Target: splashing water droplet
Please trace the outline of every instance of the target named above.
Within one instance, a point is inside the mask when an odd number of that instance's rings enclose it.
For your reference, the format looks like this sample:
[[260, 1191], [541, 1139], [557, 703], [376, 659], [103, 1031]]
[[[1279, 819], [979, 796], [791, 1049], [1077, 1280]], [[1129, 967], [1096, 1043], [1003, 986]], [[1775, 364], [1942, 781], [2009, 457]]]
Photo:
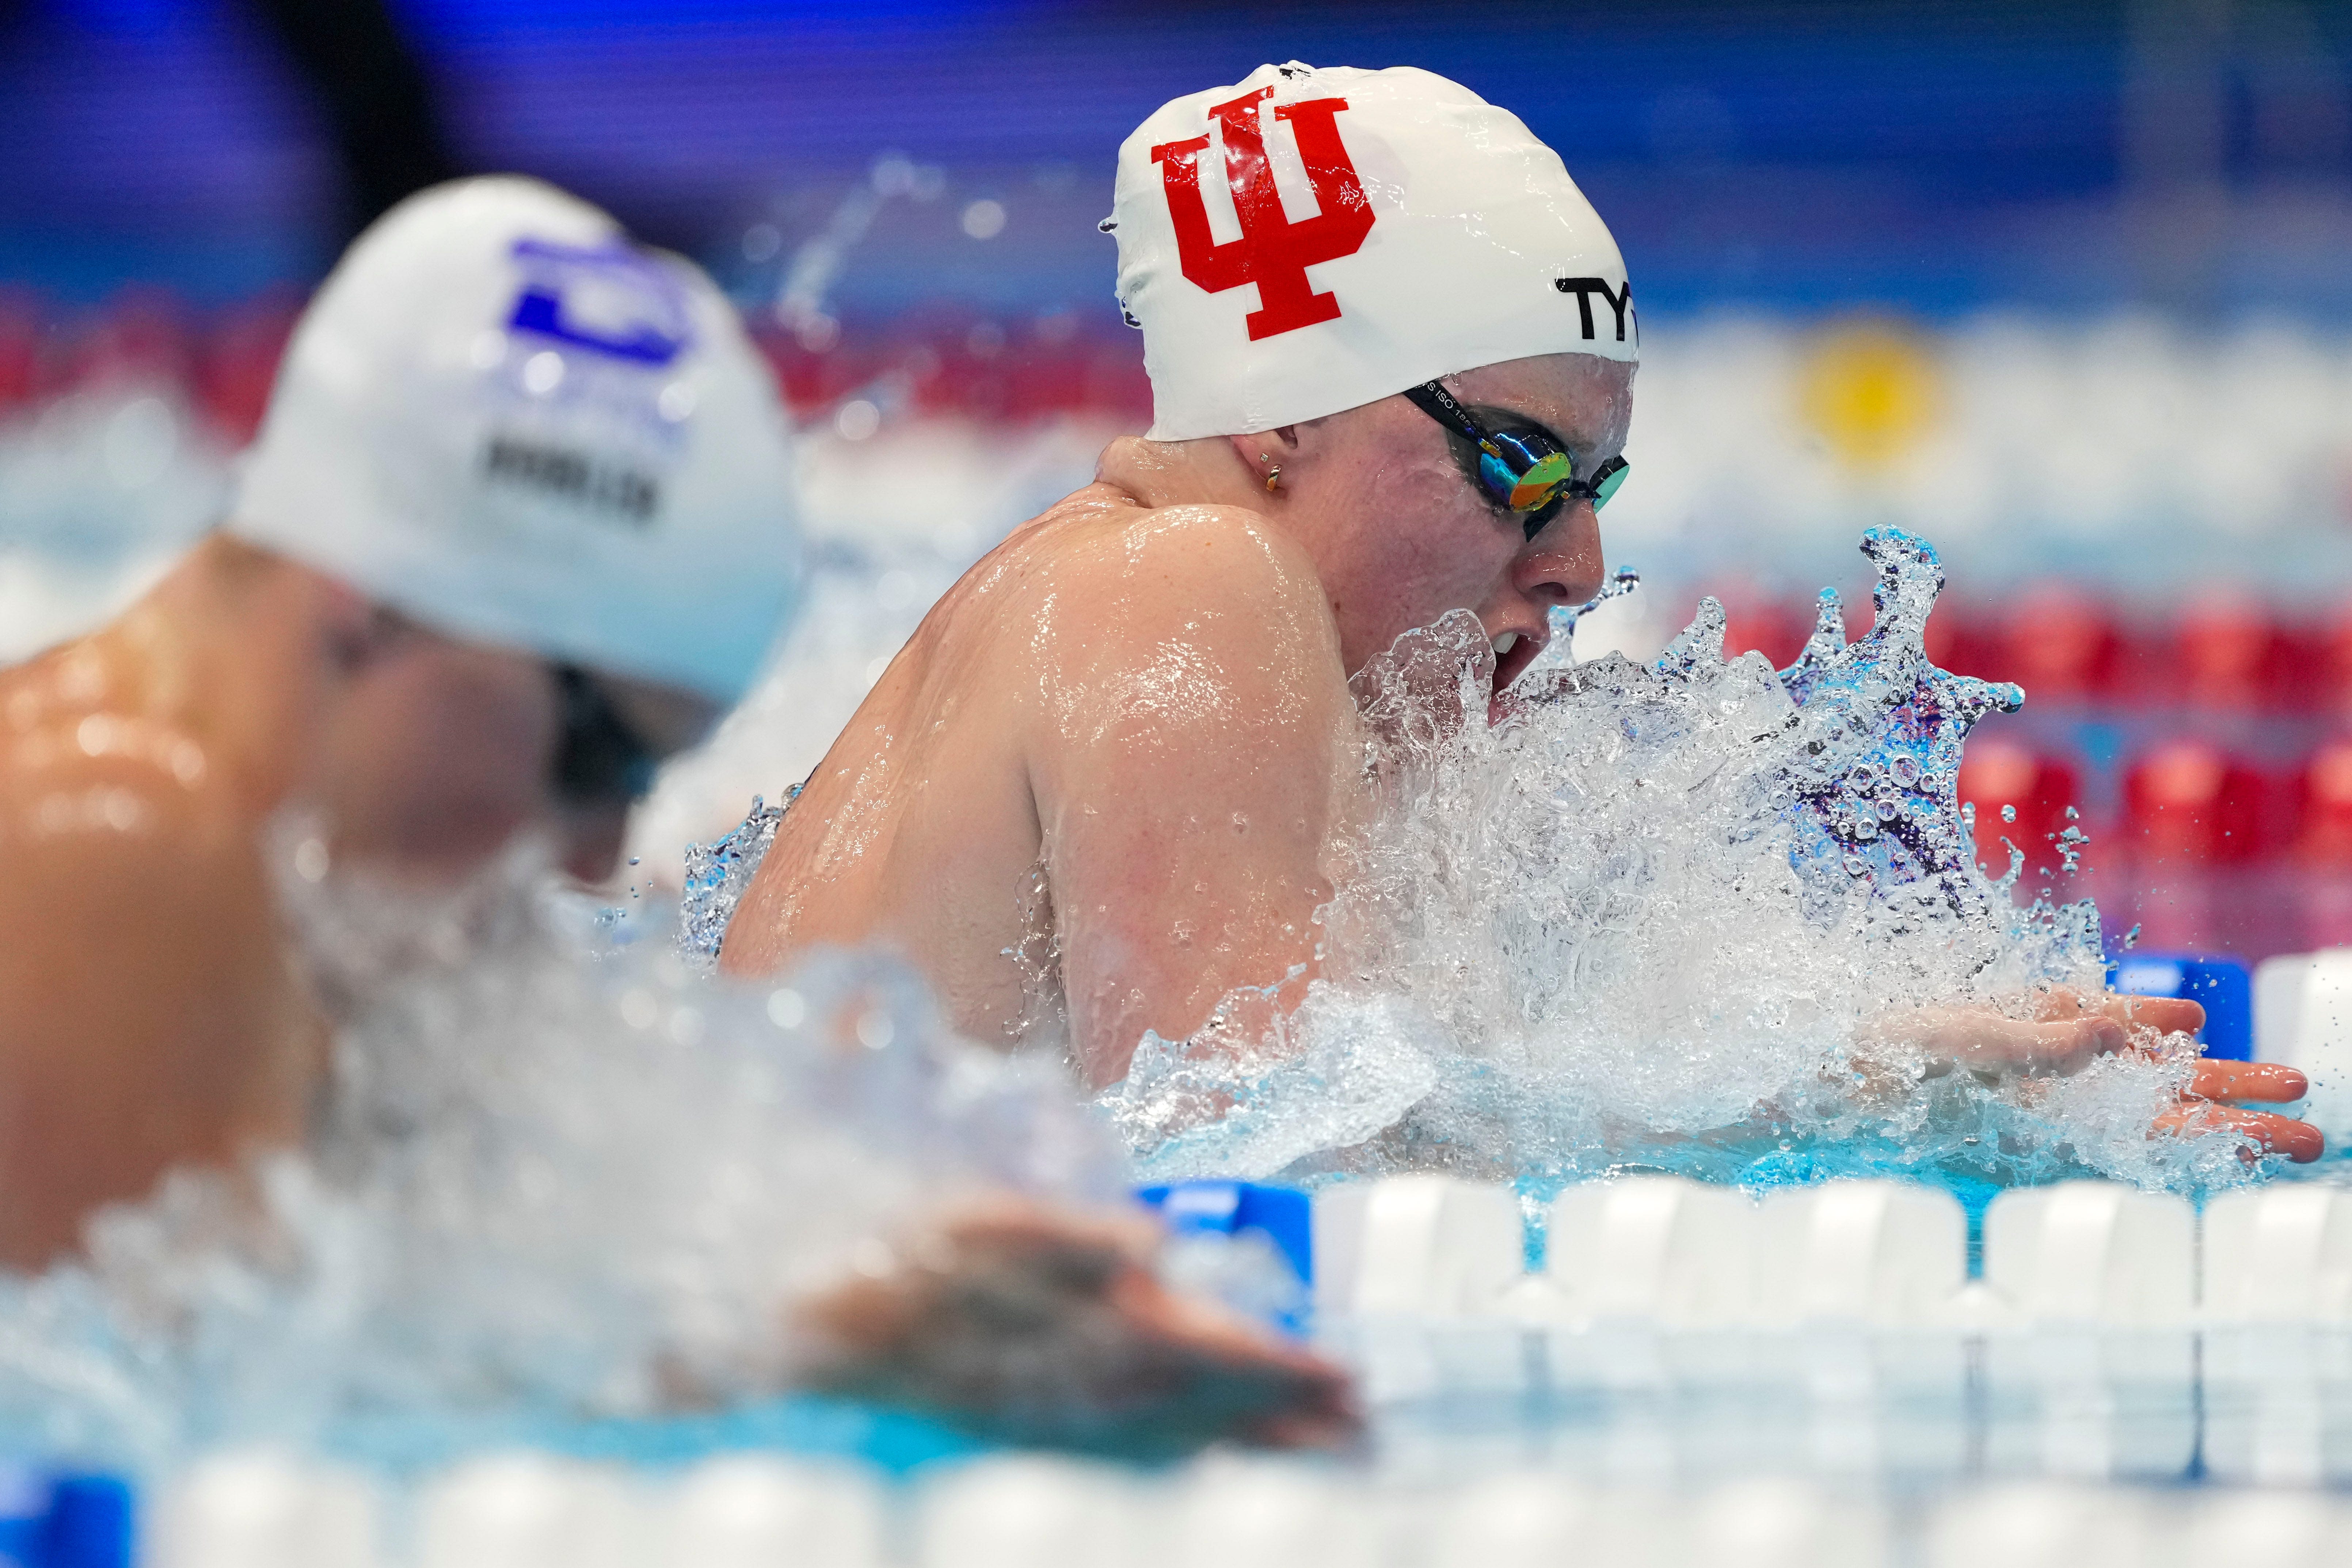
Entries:
[[[1958, 1002], [2014, 1006], [2038, 984], [2096, 988], [2102, 958], [2095, 908], [2012, 902], [2022, 855], [1992, 878], [1977, 865], [1974, 811], [1957, 797], [1961, 745], [1979, 719], [2022, 705], [2019, 689], [1949, 674], [1927, 658], [1923, 633], [1943, 572], [1926, 542], [1884, 528], [1863, 540], [1878, 573], [1872, 630], [1850, 643], [1836, 595], [1822, 595], [1814, 633], [1791, 668], [1774, 673], [1757, 654], [1724, 658], [1724, 608], [1710, 598], [1651, 666], [1616, 655], [1530, 667], [1486, 725], [1490, 647], [1474, 616], [1457, 615], [1401, 637], [1352, 683], [1372, 736], [1367, 770], [1381, 794], [1372, 820], [1346, 842], [1324, 924], [1323, 976], [1265, 1040], [1238, 1036], [1230, 1008], [1211, 1040], [1144, 1040], [1127, 1079], [1101, 1100], [1151, 1178], [1412, 1168], [1432, 1150], [1495, 1163], [1532, 1191], [1633, 1162], [1765, 1184], [1843, 1173], [2015, 1181], [2100, 1171], [2146, 1182], [2242, 1180], [2231, 1140], [2149, 1140], [2145, 1130], [2178, 1087], [2163, 1062], [2123, 1062], [2057, 1086], [2031, 1104], [2005, 1100], [1967, 1075], [1866, 1062], [1856, 1041], [1872, 1018]], [[1753, 1142], [1766, 1108], [1792, 1148]], [[1873, 1086], [1854, 1101], [1824, 1089], [1843, 1080]]]
[[1567, 637], [1555, 634], [1554, 643], [1562, 647], [1571, 643], [1575, 627], [1610, 601], [1630, 595], [1641, 586], [1639, 573], [1629, 567], [1619, 567], [1611, 578], [1592, 598], [1571, 611], [1565, 612]]
[[784, 805], [772, 807], [755, 795], [745, 821], [712, 844], [689, 844], [686, 849], [677, 938], [678, 952], [696, 966], [706, 970], [716, 966], [726, 929], [772, 841], [789, 805], [801, 791], [796, 784], [787, 791]]

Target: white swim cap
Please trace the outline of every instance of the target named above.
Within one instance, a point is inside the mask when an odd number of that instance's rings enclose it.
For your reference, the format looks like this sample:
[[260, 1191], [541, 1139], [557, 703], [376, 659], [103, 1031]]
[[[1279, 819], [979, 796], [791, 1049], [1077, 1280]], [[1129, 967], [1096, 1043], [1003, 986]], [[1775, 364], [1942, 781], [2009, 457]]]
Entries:
[[1181, 97], [1152, 114], [1120, 148], [1110, 229], [1119, 245], [1118, 297], [1130, 323], [1142, 327], [1156, 412], [1150, 437], [1164, 440], [1256, 432], [1352, 408], [1448, 374], [1539, 354], [1575, 351], [1633, 363], [1639, 341], [1623, 264], [1614, 240], [1555, 154], [1512, 115], [1444, 78], [1415, 68], [1318, 68], [1296, 63], [1262, 67], [1240, 84]]
[[634, 247], [606, 214], [535, 180], [498, 176], [447, 184], [404, 201], [354, 242], [310, 305], [289, 344], [257, 443], [247, 456], [228, 529], [452, 634], [693, 689], [725, 703], [741, 696], [797, 598], [801, 567], [788, 426], [769, 370], [751, 347], [731, 306], [692, 263]]

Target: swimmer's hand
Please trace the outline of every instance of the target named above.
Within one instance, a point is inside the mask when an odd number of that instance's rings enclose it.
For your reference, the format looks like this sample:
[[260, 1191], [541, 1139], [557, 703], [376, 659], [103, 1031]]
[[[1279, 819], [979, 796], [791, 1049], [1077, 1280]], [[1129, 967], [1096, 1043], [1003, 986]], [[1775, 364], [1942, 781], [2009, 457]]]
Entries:
[[[2239, 1108], [2247, 1104], [2285, 1104], [2303, 1099], [2309, 1086], [2304, 1073], [2280, 1064], [2198, 1059], [2179, 1108], [2157, 1119], [2156, 1131], [2185, 1137], [2220, 1130], [2242, 1134], [2260, 1148], [2304, 1163], [2316, 1161], [2325, 1152], [2325, 1134], [2303, 1121], [2273, 1113]], [[2092, 1004], [2067, 993], [2053, 993], [2044, 1003], [2044, 1015], [2093, 1015], [2124, 1026], [2131, 1036], [2127, 1048], [2149, 1052], [2160, 1048], [2160, 1036], [2194, 1033], [2206, 1021], [2202, 1006], [2190, 1000], [2131, 996], [2110, 993]]]
[[[2106, 993], [2092, 998], [2053, 990], [2038, 998], [2033, 1017], [2013, 1017], [1985, 1008], [1941, 1007], [1875, 1019], [1860, 1047], [1903, 1045], [1926, 1054], [1929, 1077], [1963, 1069], [1986, 1081], [2072, 1076], [2100, 1057], [2126, 1051], [2157, 1054], [2165, 1036], [2192, 1033], [2205, 1022], [2202, 1006], [2192, 1001]], [[2325, 1150], [2324, 1134], [2305, 1123], [2270, 1112], [2241, 1109], [2243, 1105], [2288, 1103], [2303, 1098], [2308, 1086], [2303, 1074], [2282, 1065], [2199, 1060], [2182, 1094], [2180, 1107], [2159, 1117], [2154, 1130], [2180, 1136], [2225, 1130], [2245, 1136], [2260, 1147], [2304, 1163], [2318, 1159]]]
[[1354, 1436], [1360, 1422], [1342, 1372], [1218, 1307], [1174, 1294], [1150, 1268], [1160, 1235], [1152, 1222], [1085, 1216], [1010, 1202], [961, 1215], [908, 1249], [871, 1260], [857, 1278], [803, 1308], [800, 1325], [819, 1347], [799, 1379], [805, 1387], [927, 1412], [998, 1440], [1051, 1444], [1145, 1458], [1178, 1455], [1222, 1439], [1279, 1447], [1337, 1446]]

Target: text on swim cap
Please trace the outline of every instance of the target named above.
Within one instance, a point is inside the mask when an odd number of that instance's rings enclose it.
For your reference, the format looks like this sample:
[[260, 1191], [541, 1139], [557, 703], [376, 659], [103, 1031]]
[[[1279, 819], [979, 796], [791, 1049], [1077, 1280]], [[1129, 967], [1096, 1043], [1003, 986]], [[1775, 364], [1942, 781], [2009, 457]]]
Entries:
[[1182, 275], [1212, 295], [1251, 282], [1259, 288], [1260, 308], [1245, 318], [1252, 342], [1340, 317], [1341, 310], [1333, 293], [1315, 291], [1307, 277], [1307, 267], [1352, 255], [1361, 247], [1376, 219], [1336, 125], [1336, 114], [1349, 106], [1343, 98], [1328, 98], [1276, 106], [1275, 119], [1289, 123], [1319, 209], [1314, 217], [1294, 221], [1283, 209], [1261, 134], [1259, 104], [1275, 90], [1269, 86], [1212, 109], [1221, 130], [1226, 174], [1242, 237], [1219, 245], [1213, 238], [1197, 162], [1211, 142], [1208, 134], [1153, 147], [1151, 159], [1161, 166]]
[[622, 465], [597, 461], [583, 452], [494, 435], [484, 450], [482, 468], [486, 479], [541, 490], [594, 510], [612, 512], [640, 526], [649, 524], [659, 506], [659, 483], [652, 477]]
[[1615, 341], [1622, 342], [1626, 340], [1628, 311], [1631, 302], [1630, 280], [1620, 289], [1613, 290], [1606, 279], [1598, 277], [1567, 278], [1555, 279], [1555, 289], [1563, 293], [1573, 293], [1577, 298], [1580, 310], [1581, 335], [1587, 341], [1596, 338], [1596, 325], [1590, 296], [1596, 291], [1612, 307], [1615, 317]]

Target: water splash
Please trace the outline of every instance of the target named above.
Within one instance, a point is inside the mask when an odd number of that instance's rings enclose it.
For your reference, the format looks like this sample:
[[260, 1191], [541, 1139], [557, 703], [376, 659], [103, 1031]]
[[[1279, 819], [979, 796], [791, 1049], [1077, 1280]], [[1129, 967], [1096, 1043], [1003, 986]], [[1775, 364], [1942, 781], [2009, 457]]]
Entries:
[[1899, 903], [1908, 895], [1941, 903], [1967, 921], [1985, 923], [2008, 904], [2008, 886], [1989, 884], [1979, 872], [1970, 834], [1958, 808], [1957, 787], [1963, 742], [1971, 727], [1990, 712], [2015, 712], [2024, 702], [2020, 688], [1950, 674], [1934, 666], [1924, 651], [1926, 620], [1944, 583], [1940, 563], [1928, 543], [1893, 528], [1867, 531], [1861, 548], [1877, 565], [1873, 629], [1849, 643], [1835, 591], [1822, 592], [1815, 630], [1780, 681], [1801, 710], [1799, 755], [1790, 764], [1801, 852], [1818, 876], [1864, 878], [1882, 900]]
[[782, 805], [772, 807], [755, 795], [745, 820], [713, 843], [688, 843], [684, 851], [684, 877], [678, 916], [677, 948], [689, 963], [707, 973], [715, 969], [728, 925], [772, 845], [791, 804], [801, 794], [801, 784], [787, 788]]
[[108, 1211], [91, 1227], [86, 1262], [0, 1283], [0, 1440], [13, 1450], [152, 1465], [219, 1442], [261, 1441], [414, 1459], [676, 1408], [680, 1396], [718, 1408], [776, 1394], [806, 1346], [790, 1329], [793, 1303], [841, 1279], [869, 1249], [957, 1205], [1003, 1192], [1108, 1205], [1126, 1192], [1122, 1154], [1049, 1065], [1012, 1060], [954, 1038], [913, 972], [880, 955], [824, 954], [755, 989], [709, 980], [664, 941], [592, 946], [587, 900], [553, 890], [537, 858], [523, 854], [465, 890], [433, 897], [335, 877], [288, 889], [308, 963], [340, 1017], [310, 1140], [236, 1173], [176, 1173], [151, 1201]]
[[[2111, 1058], [2074, 1078], [1990, 1089], [1910, 1045], [1871, 1044], [1913, 1010], [1958, 1002], [2022, 1015], [2037, 987], [2099, 988], [2102, 961], [2091, 907], [2015, 909], [2007, 882], [1985, 878], [1955, 792], [1968, 728], [2021, 694], [1937, 669], [1923, 645], [1942, 571], [1927, 542], [1888, 528], [1863, 542], [1880, 572], [1871, 633], [1849, 642], [1833, 595], [1797, 664], [1779, 673], [1757, 653], [1725, 658], [1721, 605], [1704, 600], [1689, 626], [1647, 668], [1613, 654], [1576, 664], [1559, 635], [1483, 723], [1493, 657], [1475, 617], [1460, 614], [1405, 637], [1357, 678], [1379, 809], [1345, 845], [1309, 1002], [1289, 1021], [1281, 1062], [1219, 1042], [1148, 1040], [1108, 1103], [1149, 1173], [1318, 1174], [1434, 1166], [1546, 1185], [1632, 1165], [1756, 1183], [1844, 1173], [1922, 1175], [1962, 1189], [2095, 1173], [2147, 1183], [2196, 1185], [2243, 1179], [2234, 1139], [2150, 1140], [2147, 1128], [2184, 1083], [2193, 1047], [2178, 1036], [2147, 1058]], [[1372, 1099], [1328, 1092], [1340, 1068], [1385, 1091], [1395, 1113], [1367, 1137]], [[1622, 572], [1595, 605], [1633, 585]]]

